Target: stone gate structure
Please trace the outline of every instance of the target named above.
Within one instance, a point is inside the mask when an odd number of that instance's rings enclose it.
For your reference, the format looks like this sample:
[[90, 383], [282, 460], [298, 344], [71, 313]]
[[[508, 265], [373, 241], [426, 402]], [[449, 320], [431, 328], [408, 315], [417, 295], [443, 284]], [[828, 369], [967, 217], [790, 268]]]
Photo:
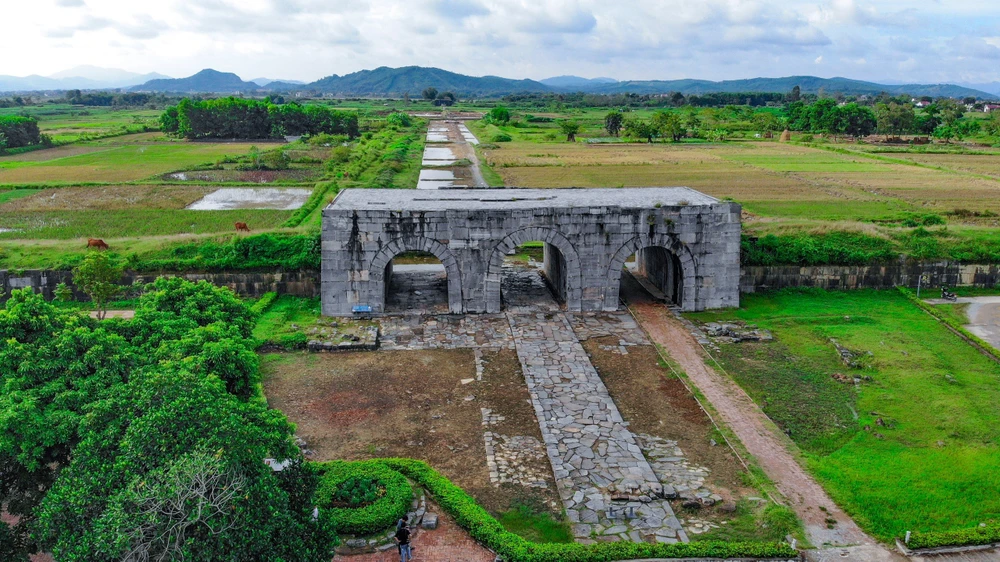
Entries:
[[322, 307], [324, 315], [349, 316], [357, 306], [382, 314], [392, 273], [392, 258], [409, 251], [429, 252], [440, 260], [446, 270], [450, 313], [492, 313], [501, 311], [501, 268], [504, 257], [526, 241], [544, 242], [544, 272], [555, 293], [570, 311], [609, 311], [618, 309], [621, 273], [626, 260], [635, 253], [638, 267], [668, 298], [687, 311], [739, 306], [741, 207], [683, 187], [656, 188], [558, 189], [391, 190], [345, 189], [323, 212], [322, 253]]

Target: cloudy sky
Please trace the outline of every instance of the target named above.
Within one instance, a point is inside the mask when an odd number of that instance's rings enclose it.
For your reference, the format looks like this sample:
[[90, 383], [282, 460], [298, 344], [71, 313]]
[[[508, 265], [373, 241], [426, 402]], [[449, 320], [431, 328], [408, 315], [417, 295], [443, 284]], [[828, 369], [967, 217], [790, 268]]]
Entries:
[[800, 74], [847, 77], [892, 82], [991, 82], [1000, 78], [1000, 3], [933, 0], [615, 0], [34, 0], [30, 1], [0, 0], [8, 55], [0, 58], [0, 75], [50, 74], [83, 64], [182, 77], [207, 67], [235, 72], [245, 79], [260, 77], [307, 80], [381, 66], [426, 65], [469, 74], [538, 79], [563, 74], [634, 79], [704, 78], [713, 80]]

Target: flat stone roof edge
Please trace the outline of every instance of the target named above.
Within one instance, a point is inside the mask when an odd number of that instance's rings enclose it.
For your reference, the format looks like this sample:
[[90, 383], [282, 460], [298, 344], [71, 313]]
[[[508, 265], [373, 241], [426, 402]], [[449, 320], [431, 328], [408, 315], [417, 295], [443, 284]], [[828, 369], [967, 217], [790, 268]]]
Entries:
[[432, 190], [349, 188], [341, 191], [324, 210], [471, 210], [478, 209], [487, 210], [536, 208], [609, 207], [640, 209], [663, 206], [707, 206], [723, 203], [719, 199], [685, 186], [663, 186], [659, 187], [599, 188], [570, 187], [560, 188], [524, 188], [512, 187]]

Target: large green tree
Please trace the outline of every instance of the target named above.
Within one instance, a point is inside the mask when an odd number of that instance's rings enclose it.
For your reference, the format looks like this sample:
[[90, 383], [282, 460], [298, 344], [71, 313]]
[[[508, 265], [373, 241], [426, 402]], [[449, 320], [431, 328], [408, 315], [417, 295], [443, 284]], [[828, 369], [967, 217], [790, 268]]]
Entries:
[[604, 119], [605, 129], [609, 135], [617, 137], [620, 133], [623, 123], [623, 115], [620, 111], [614, 110], [606, 114]]
[[73, 282], [79, 289], [90, 297], [98, 314], [98, 319], [105, 319], [107, 302], [120, 294], [126, 289], [120, 283], [124, 270], [124, 264], [104, 251], [91, 251], [73, 271]]
[[0, 498], [10, 513], [22, 518], [17, 528], [0, 530], [0, 541], [18, 546], [24, 552], [50, 548], [63, 561], [144, 559], [231, 560], [327, 560], [336, 537], [324, 523], [312, 519], [311, 493], [316, 478], [298, 462], [278, 475], [262, 463], [265, 457], [301, 459], [292, 439], [292, 427], [280, 412], [268, 409], [257, 393], [257, 360], [251, 335], [255, 315], [229, 291], [208, 284], [161, 278], [143, 290], [134, 319], [99, 321], [79, 313], [57, 309], [29, 290], [14, 291], [0, 314]]

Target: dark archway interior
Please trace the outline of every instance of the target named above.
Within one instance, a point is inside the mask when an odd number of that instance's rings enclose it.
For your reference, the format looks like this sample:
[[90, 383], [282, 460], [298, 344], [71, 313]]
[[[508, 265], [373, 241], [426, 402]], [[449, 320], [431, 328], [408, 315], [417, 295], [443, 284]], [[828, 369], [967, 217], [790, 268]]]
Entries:
[[396, 313], [446, 314], [449, 310], [447, 271], [439, 259], [429, 252], [405, 252], [396, 256], [386, 265], [384, 275], [385, 313]]
[[662, 247], [651, 246], [639, 250], [626, 266], [639, 283], [654, 296], [674, 305], [681, 305], [683, 301], [683, 271], [679, 260], [676, 255]]
[[561, 251], [554, 245], [538, 241], [529, 241], [515, 248], [513, 252], [504, 258], [501, 282], [501, 297], [503, 307], [540, 306], [556, 309], [564, 305], [567, 297], [567, 262]]

